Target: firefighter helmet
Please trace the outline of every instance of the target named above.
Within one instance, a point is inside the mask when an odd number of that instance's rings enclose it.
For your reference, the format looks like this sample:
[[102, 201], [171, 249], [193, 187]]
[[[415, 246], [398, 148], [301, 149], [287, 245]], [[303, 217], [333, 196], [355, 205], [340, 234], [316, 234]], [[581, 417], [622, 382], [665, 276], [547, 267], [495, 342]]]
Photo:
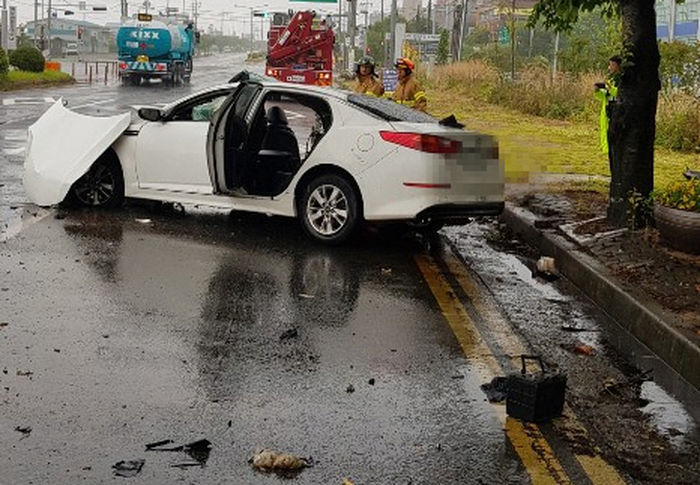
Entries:
[[407, 69], [410, 73], [411, 71], [412, 73], [415, 68], [415, 64], [409, 58], [405, 57], [401, 58], [396, 59], [395, 67], [400, 68]]
[[376, 76], [375, 71], [375, 61], [373, 57], [369, 55], [364, 55], [356, 64], [356, 74], [360, 75], [359, 74], [360, 66], [364, 66], [367, 65], [371, 67], [371, 74]]

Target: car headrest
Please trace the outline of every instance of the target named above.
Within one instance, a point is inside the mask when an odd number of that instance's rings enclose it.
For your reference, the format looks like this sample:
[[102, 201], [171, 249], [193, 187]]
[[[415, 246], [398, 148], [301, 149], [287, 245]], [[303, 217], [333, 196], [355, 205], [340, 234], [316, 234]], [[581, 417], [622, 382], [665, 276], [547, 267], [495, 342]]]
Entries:
[[287, 125], [288, 121], [286, 116], [284, 112], [281, 108], [277, 106], [272, 106], [267, 112], [266, 118], [269, 124], [276, 125]]

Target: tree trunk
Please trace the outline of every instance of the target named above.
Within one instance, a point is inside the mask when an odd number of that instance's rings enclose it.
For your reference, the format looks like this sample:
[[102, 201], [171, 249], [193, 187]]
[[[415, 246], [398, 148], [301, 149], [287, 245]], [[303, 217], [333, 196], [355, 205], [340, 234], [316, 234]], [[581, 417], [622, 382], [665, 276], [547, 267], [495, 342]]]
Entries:
[[640, 194], [645, 200], [653, 188], [653, 170], [655, 127], [655, 117], [660, 86], [658, 71], [660, 57], [656, 40], [656, 26], [654, 0], [621, 0], [620, 4], [623, 29], [623, 73], [617, 102], [612, 105], [610, 116], [609, 143], [611, 166], [610, 198], [608, 212], [609, 221], [618, 226], [623, 226], [631, 217], [637, 227], [646, 223], [645, 205], [631, 202], [633, 194]]

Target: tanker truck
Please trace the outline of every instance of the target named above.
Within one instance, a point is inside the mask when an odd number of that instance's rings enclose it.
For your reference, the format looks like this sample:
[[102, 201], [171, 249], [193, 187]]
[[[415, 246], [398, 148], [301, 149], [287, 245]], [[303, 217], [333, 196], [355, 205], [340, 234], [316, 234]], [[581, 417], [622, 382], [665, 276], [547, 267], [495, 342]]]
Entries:
[[191, 76], [193, 65], [194, 46], [196, 37], [192, 24], [182, 25], [169, 25], [159, 21], [142, 21], [141, 14], [137, 23], [121, 25], [117, 34], [117, 42], [119, 61], [119, 75], [123, 84], [139, 85], [144, 80], [159, 78], [164, 82], [175, 85], [189, 82]]

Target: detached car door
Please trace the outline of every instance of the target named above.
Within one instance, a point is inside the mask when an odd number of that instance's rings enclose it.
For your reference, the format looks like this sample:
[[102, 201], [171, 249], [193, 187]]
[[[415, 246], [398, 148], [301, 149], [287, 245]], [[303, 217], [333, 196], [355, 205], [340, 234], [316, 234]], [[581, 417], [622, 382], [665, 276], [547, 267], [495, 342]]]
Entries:
[[206, 149], [207, 135], [211, 119], [230, 93], [230, 91], [216, 91], [184, 102], [166, 114], [164, 120], [146, 123], [139, 132], [136, 149], [136, 166], [139, 188], [175, 192], [211, 194], [213, 191], [208, 169]]

